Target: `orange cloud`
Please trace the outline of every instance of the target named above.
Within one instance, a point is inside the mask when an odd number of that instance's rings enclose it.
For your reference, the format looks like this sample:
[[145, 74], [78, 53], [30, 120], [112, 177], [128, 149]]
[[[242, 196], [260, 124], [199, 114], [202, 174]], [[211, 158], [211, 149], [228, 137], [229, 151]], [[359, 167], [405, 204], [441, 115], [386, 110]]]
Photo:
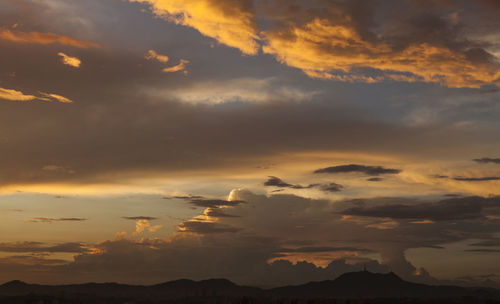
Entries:
[[98, 48], [101, 46], [98, 44], [93, 42], [77, 40], [69, 37], [56, 34], [52, 33], [28, 32], [22, 32], [18, 31], [14, 32], [10, 30], [4, 29], [0, 31], [0, 39], [8, 40], [9, 41], [19, 43], [25, 43], [48, 44], [57, 43], [65, 45], [68, 45], [79, 48]]
[[191, 27], [197, 30], [204, 35], [215, 39], [222, 44], [239, 49], [245, 54], [253, 55], [257, 54], [259, 49], [257, 32], [257, 27], [252, 10], [253, 5], [251, 0], [239, 1], [199, 0], [129, 0], [129, 1], [149, 4], [155, 14], [177, 24]]
[[3, 99], [13, 101], [28, 101], [32, 100], [37, 99], [37, 97], [33, 95], [26, 95], [22, 92], [8, 89], [0, 88], [0, 99]]
[[154, 232], [163, 227], [160, 225], [151, 226], [150, 222], [147, 220], [139, 220], [137, 221], [136, 222], [136, 231], [132, 234], [135, 236], [136, 236], [144, 232], [145, 231]]
[[38, 93], [42, 96], [29, 95], [22, 93], [24, 92], [8, 89], [0, 88], [0, 99], [12, 101], [31, 101], [36, 99], [46, 101], [54, 101], [64, 103], [72, 103], [73, 101], [63, 96], [55, 94], [42, 92]]
[[81, 60], [80, 59], [76, 57], [71, 57], [61, 52], [57, 55], [61, 57], [61, 60], [63, 64], [68, 65], [72, 67], [79, 68], [81, 64]]
[[185, 71], [186, 65], [190, 62], [187, 60], [181, 59], [179, 64], [175, 66], [166, 68], [165, 68], [161, 71], [165, 72], [172, 72]]
[[[348, 25], [334, 25], [329, 20], [316, 18], [302, 26], [296, 25], [292, 26], [286, 31], [267, 31], [262, 33], [267, 43], [263, 47], [264, 53], [274, 55], [280, 62], [302, 70], [310, 77], [346, 81], [375, 82], [389, 79], [408, 82], [421, 81], [436, 83], [450, 87], [470, 87], [477, 88], [485, 84], [499, 83], [500, 67], [494, 64], [481, 62], [474, 62], [462, 51], [453, 50], [444, 46], [439, 46], [426, 43], [414, 43], [401, 50], [394, 49], [389, 43], [382, 41], [371, 42], [364, 39], [355, 28]], [[384, 75], [373, 77], [355, 73], [356, 69], [370, 68], [382, 71]]]
[[63, 96], [51, 93], [48, 93], [40, 92], [41, 95], [45, 97], [41, 98], [38, 98], [44, 100], [48, 99], [48, 101], [55, 101], [63, 103], [73, 103], [73, 101]]
[[145, 55], [145, 59], [150, 60], [156, 60], [163, 63], [167, 63], [169, 61], [169, 57], [165, 55], [158, 54], [157, 52], [153, 50], [149, 50], [146, 56]]

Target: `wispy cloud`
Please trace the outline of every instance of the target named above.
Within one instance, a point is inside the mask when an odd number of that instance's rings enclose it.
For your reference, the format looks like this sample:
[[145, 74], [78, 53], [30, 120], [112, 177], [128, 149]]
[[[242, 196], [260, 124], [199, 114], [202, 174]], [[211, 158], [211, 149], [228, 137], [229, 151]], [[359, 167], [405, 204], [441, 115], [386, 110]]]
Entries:
[[169, 61], [169, 57], [166, 55], [162, 55], [153, 50], [149, 50], [145, 57], [145, 59], [150, 60], [156, 60], [163, 63], [167, 63]]
[[86, 221], [89, 219], [83, 218], [54, 218], [40, 217], [36, 217], [38, 218], [33, 218], [29, 220], [29, 222], [36, 223], [44, 223], [63, 222], [79, 222]]
[[33, 100], [38, 98], [37, 96], [24, 94], [23, 92], [15, 90], [0, 88], [0, 99], [3, 99], [13, 101], [28, 101]]
[[36, 100], [49, 101], [53, 101], [63, 103], [72, 103], [73, 101], [63, 96], [56, 94], [51, 93], [39, 92], [39, 96], [32, 95], [23, 93], [23, 92], [11, 89], [0, 88], [0, 99], [12, 101], [31, 101]]
[[186, 73], [187, 73], [186, 69], [186, 65], [190, 62], [187, 60], [181, 59], [179, 64], [171, 67], [164, 68], [162, 71], [168, 73], [183, 71]]
[[379, 166], [369, 166], [353, 164], [348, 165], [343, 165], [335, 166], [319, 169], [313, 172], [317, 174], [322, 173], [329, 173], [333, 174], [338, 173], [363, 173], [367, 175], [372, 175], [393, 174], [397, 174], [402, 171], [398, 169], [386, 168]]
[[15, 31], [4, 29], [0, 31], [0, 39], [7, 40], [12, 42], [21, 43], [27, 43], [46, 44], [59, 43], [57, 44], [67, 45], [79, 48], [98, 48], [101, 46], [97, 43], [86, 41], [82, 41], [66, 36], [60, 35], [53, 33], [27, 32]]

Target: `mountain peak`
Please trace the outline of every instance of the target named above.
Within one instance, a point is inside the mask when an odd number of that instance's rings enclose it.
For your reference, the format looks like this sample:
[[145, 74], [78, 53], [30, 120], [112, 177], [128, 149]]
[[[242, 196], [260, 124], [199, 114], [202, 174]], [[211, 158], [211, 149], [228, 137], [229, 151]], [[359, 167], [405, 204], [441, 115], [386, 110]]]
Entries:
[[1, 285], [0, 286], [9, 287], [26, 286], [30, 285], [29, 284], [25, 282], [18, 280], [14, 280], [7, 282]]

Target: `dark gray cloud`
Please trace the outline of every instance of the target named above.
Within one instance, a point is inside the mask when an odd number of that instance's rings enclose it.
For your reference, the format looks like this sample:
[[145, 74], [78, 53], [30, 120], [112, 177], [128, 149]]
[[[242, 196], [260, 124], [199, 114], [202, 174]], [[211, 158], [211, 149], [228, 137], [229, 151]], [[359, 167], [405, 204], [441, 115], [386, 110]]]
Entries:
[[341, 173], [363, 173], [367, 175], [372, 175], [393, 174], [397, 174], [401, 172], [401, 170], [381, 167], [382, 166], [369, 166], [354, 164], [347, 165], [343, 165], [335, 166], [319, 169], [314, 171], [314, 173], [328, 173], [332, 174]]
[[86, 221], [89, 219], [83, 218], [53, 218], [41, 217], [37, 217], [29, 220], [30, 222], [37, 223], [43, 223], [62, 222], [79, 222]]
[[228, 214], [221, 208], [208, 208], [205, 212], [205, 213], [207, 216], [220, 218], [227, 217], [239, 217], [241, 216]]
[[482, 163], [491, 163], [500, 164], [500, 158], [489, 158], [485, 157], [485, 158], [474, 159], [475, 162]]
[[467, 249], [463, 251], [470, 252], [474, 252], [491, 253], [500, 253], [500, 249]]
[[122, 218], [124, 219], [137, 221], [138, 220], [146, 220], [150, 221], [158, 219], [157, 217], [145, 216], [123, 216]]
[[484, 218], [485, 214], [483, 212], [485, 208], [500, 207], [500, 198], [496, 197], [492, 198], [474, 197], [466, 197], [462, 198], [454, 198], [443, 200], [433, 203], [419, 203], [411, 205], [393, 204], [372, 207], [368, 206], [355, 207], [349, 208], [340, 213], [347, 215], [400, 219], [430, 220], [437, 221], [447, 221]]
[[242, 229], [212, 222], [191, 221], [187, 221], [178, 225], [180, 231], [185, 232], [189, 232], [201, 234], [227, 233], [234, 233], [242, 230]]
[[67, 243], [63, 243], [55, 245], [48, 245], [44, 243], [40, 242], [17, 242], [15, 243], [0, 243], [0, 252], [6, 252], [29, 253], [79, 253], [88, 252], [85, 248], [83, 243], [77, 243], [73, 242]]
[[364, 253], [373, 252], [372, 250], [368, 249], [359, 248], [351, 247], [328, 247], [330, 246], [319, 247], [309, 246], [309, 247], [289, 248], [283, 248], [279, 250], [280, 252], [287, 253], [308, 253], [329, 252], [349, 251], [352, 252], [360, 252]]
[[236, 206], [242, 204], [246, 203], [245, 202], [240, 200], [232, 200], [232, 201], [216, 199], [198, 199], [196, 200], [192, 200], [188, 203], [197, 207], [214, 208], [216, 208], [222, 206]]
[[368, 178], [367, 181], [374, 182], [379, 182], [384, 180], [383, 178], [375, 177], [371, 178]]
[[457, 181], [475, 182], [490, 181], [495, 181], [500, 180], [500, 177], [493, 176], [490, 176], [486, 177], [454, 177], [453, 179]]
[[323, 191], [328, 192], [338, 192], [343, 190], [344, 188], [345, 187], [341, 185], [336, 183], [329, 183], [327, 184], [321, 184], [317, 187]]
[[485, 240], [483, 241], [471, 244], [471, 246], [477, 246], [492, 247], [496, 247], [496, 246], [500, 247], [500, 238], [497, 238], [493, 239]]
[[277, 177], [271, 176], [269, 176], [269, 178], [264, 184], [264, 186], [270, 186], [282, 188], [299, 189], [306, 189], [317, 188], [323, 191], [328, 192], [337, 192], [342, 190], [343, 186], [336, 183], [332, 183], [322, 184], [319, 183], [315, 184], [310, 184], [306, 186], [297, 184], [290, 184]]
[[269, 176], [268, 181], [264, 182], [264, 186], [271, 186], [283, 188], [300, 189], [309, 189], [317, 186], [319, 184], [311, 184], [306, 186], [295, 184], [290, 184], [285, 182], [279, 178], [274, 176]]

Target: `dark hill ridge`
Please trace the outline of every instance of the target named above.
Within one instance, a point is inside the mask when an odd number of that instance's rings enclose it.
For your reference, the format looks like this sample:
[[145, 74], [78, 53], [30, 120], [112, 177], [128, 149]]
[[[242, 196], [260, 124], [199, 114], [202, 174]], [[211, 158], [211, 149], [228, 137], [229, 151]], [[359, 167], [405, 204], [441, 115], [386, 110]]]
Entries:
[[265, 290], [253, 287], [239, 286], [226, 279], [214, 279], [199, 281], [183, 279], [150, 286], [139, 286], [111, 283], [93, 283], [69, 285], [49, 286], [30, 284], [19, 281], [13, 281], [0, 285], [0, 296], [21, 296], [32, 294], [48, 296], [83, 297], [89, 296], [105, 298], [109, 297], [136, 298], [174, 299], [194, 297], [254, 297], [307, 298], [311, 299], [326, 298], [375, 298], [379, 297], [390, 298], [457, 298], [469, 296], [500, 300], [500, 290], [483, 288], [465, 288], [453, 286], [432, 286], [408, 282], [403, 280], [393, 273], [383, 274], [362, 271], [343, 274], [334, 280], [307, 283], [302, 285], [281, 287]]
[[360, 297], [367, 298], [383, 297], [394, 298], [404, 297], [425, 298], [459, 297], [471, 295], [472, 290], [454, 286], [433, 286], [408, 282], [403, 280], [392, 272], [387, 274], [372, 273], [367, 271], [362, 271], [343, 274], [335, 280], [331, 280], [318, 282], [312, 282], [302, 285], [281, 287], [270, 290], [275, 294], [283, 296], [301, 298], [317, 297], [320, 298], [356, 298]]

